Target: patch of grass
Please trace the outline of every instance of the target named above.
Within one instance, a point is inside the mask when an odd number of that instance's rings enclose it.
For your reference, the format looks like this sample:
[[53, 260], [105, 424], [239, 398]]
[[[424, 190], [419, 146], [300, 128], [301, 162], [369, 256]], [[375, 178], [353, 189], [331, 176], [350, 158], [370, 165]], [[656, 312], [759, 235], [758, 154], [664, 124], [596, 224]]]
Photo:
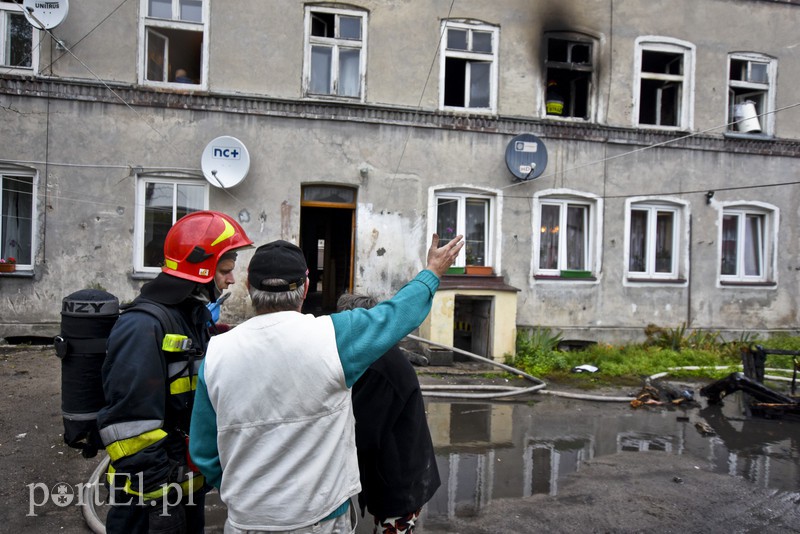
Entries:
[[[551, 382], [568, 382], [577, 387], [596, 387], [640, 384], [643, 378], [667, 371], [671, 377], [713, 381], [724, 377], [735, 371], [740, 370], [742, 351], [759, 344], [765, 348], [800, 351], [800, 337], [782, 335], [761, 341], [757, 335], [742, 334], [738, 339], [727, 341], [716, 331], [689, 331], [685, 324], [675, 328], [662, 328], [649, 324], [645, 330], [646, 342], [628, 345], [592, 344], [581, 350], [562, 351], [557, 349], [562, 335], [544, 327], [521, 331], [517, 339], [517, 355], [513, 358], [507, 358], [507, 363], [535, 377]], [[792, 355], [769, 355], [766, 367], [792, 369], [794, 359]], [[599, 373], [572, 373], [571, 368], [587, 363], [598, 367]], [[697, 367], [701, 369], [673, 369], [680, 367]]]

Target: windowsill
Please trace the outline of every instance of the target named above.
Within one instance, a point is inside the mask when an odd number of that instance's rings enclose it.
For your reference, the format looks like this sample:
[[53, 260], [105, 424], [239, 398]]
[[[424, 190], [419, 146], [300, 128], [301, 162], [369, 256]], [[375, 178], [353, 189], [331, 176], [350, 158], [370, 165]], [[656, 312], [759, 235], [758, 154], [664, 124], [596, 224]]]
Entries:
[[588, 118], [580, 117], [576, 117], [556, 115], [546, 114], [542, 117], [548, 120], [554, 120], [572, 122], [588, 123], [592, 121]]
[[534, 280], [549, 281], [558, 281], [575, 282], [579, 283], [584, 282], [592, 282], [597, 281], [596, 276], [576, 277], [567, 277], [556, 275], [534, 275]]
[[777, 283], [773, 281], [756, 282], [736, 281], [730, 281], [720, 280], [720, 286], [737, 287], [776, 287]]
[[496, 111], [490, 108], [478, 108], [456, 107], [443, 107], [439, 110], [446, 113], [451, 113], [459, 115], [469, 115], [471, 114], [483, 116], [492, 116], [496, 115]]
[[652, 131], [662, 131], [674, 133], [675, 132], [682, 132], [689, 131], [688, 128], [681, 125], [675, 126], [656, 125], [646, 124], [637, 124], [633, 127], [641, 130]]
[[141, 87], [163, 90], [188, 91], [196, 92], [204, 90], [204, 86], [201, 84], [188, 83], [170, 82], [162, 82], [145, 80], [141, 83]]
[[360, 96], [350, 96], [331, 94], [322, 94], [306, 93], [304, 96], [309, 99], [319, 101], [342, 102], [364, 103], [364, 99]]
[[764, 133], [749, 133], [729, 131], [730, 132], [723, 132], [724, 137], [734, 139], [761, 140], [765, 141], [769, 141], [774, 140], [774, 136]]
[[519, 291], [519, 289], [506, 284], [503, 276], [489, 276], [459, 275], [446, 274], [440, 279], [439, 291], [454, 290], [466, 290], [471, 289], [501, 291]]
[[0, 277], [15, 278], [33, 278], [35, 274], [34, 270], [22, 270], [18, 269], [12, 272], [0, 272]]
[[134, 280], [151, 280], [157, 277], [160, 272], [144, 272], [138, 271], [140, 272], [131, 272], [130, 278]]
[[682, 284], [686, 284], [687, 280], [683, 278], [648, 278], [628, 277], [625, 279], [629, 282], [638, 283], [646, 283], [673, 284], [677, 285]]

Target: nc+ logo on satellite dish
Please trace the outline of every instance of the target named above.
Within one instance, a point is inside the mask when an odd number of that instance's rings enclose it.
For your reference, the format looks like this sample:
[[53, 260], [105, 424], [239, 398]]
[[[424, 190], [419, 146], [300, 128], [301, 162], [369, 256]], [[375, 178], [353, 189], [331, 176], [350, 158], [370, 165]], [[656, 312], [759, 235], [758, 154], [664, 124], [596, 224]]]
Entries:
[[216, 159], [240, 159], [240, 149], [233, 147], [218, 147], [214, 146], [212, 152], [212, 157]]

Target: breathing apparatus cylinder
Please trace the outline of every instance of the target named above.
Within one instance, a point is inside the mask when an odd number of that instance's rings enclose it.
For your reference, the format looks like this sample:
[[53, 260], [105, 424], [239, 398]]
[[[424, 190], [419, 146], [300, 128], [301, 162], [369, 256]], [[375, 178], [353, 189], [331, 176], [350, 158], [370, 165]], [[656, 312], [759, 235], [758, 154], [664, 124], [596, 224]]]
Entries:
[[60, 335], [54, 338], [55, 353], [61, 360], [62, 411], [64, 426], [64, 440], [70, 447], [81, 449], [85, 458], [94, 457], [103, 446], [97, 427], [97, 413], [105, 404], [102, 382], [101, 371], [106, 354], [107, 337], [119, 316], [119, 300], [113, 295], [102, 290], [85, 289], [73, 293], [62, 299], [61, 324]]

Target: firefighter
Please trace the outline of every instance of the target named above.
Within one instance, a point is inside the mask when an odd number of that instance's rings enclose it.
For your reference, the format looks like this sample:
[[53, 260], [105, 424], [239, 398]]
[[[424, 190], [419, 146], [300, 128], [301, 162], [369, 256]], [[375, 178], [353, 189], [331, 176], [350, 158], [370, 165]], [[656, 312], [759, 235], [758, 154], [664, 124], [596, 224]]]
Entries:
[[[220, 212], [202, 211], [187, 215], [176, 222], [165, 237], [163, 271], [145, 285], [129, 310], [123, 312], [111, 331], [102, 376], [106, 404], [97, 415], [101, 438], [111, 461], [108, 474], [110, 508], [106, 519], [106, 533], [201, 533], [204, 529], [204, 496], [208, 487], [189, 459], [187, 442], [198, 369], [210, 338], [207, 326], [212, 317], [206, 305], [217, 300], [220, 290], [214, 280], [218, 262], [224, 256], [229, 260], [233, 251], [251, 247], [252, 243], [236, 220]], [[166, 327], [153, 315], [138, 311], [136, 304], [144, 301], [154, 303], [166, 310], [172, 324]]]

